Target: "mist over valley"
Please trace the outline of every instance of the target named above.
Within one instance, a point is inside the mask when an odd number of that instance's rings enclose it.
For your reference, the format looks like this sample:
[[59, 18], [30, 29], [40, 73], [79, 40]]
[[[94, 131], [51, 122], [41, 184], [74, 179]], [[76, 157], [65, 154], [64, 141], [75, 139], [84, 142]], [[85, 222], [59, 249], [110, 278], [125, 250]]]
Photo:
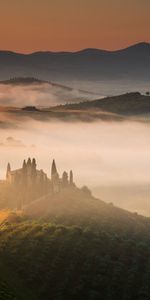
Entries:
[[150, 300], [150, 294], [150, 37], [149, 33], [150, 23], [150, 0], [126, 0], [118, 1], [96, 0], [18, 1], [0, 0], [1, 37], [0, 62], [0, 300]]

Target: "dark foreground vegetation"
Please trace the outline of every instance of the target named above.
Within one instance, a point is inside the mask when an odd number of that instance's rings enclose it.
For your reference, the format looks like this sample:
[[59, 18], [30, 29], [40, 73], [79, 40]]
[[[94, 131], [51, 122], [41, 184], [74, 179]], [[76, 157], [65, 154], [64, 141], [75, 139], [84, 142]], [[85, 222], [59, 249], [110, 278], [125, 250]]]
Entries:
[[[53, 204], [46, 205], [48, 200], [45, 198], [45, 211], [47, 211], [47, 215], [41, 214], [42, 218], [35, 216], [11, 213], [6, 220], [1, 223], [0, 232], [0, 299], [5, 300], [9, 299], [20, 300], [34, 299], [39, 300], [133, 300], [146, 300], [150, 299], [150, 220], [146, 218], [116, 208], [111, 204], [106, 204], [87, 195], [87, 201], [85, 199], [75, 202], [75, 194], [71, 201], [69, 210], [69, 200], [64, 200], [60, 210], [53, 208]], [[57, 208], [60, 204], [61, 199], [55, 199]], [[39, 213], [40, 203], [37, 203], [37, 209]], [[36, 208], [36, 204], [31, 209]]]

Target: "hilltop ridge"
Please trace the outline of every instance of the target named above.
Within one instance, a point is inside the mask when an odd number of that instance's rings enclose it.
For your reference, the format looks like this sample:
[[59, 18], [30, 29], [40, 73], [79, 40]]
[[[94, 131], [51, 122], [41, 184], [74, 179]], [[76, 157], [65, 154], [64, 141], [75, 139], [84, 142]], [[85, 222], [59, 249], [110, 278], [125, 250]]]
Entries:
[[62, 55], [71, 54], [78, 54], [84, 52], [91, 53], [89, 52], [102, 53], [113, 53], [120, 52], [128, 50], [139, 49], [145, 50], [150, 49], [150, 43], [146, 42], [140, 42], [138, 43], [132, 44], [123, 48], [118, 49], [114, 50], [103, 49], [97, 48], [86, 48], [74, 51], [46, 51], [46, 50], [31, 52], [33, 53], [25, 53], [17, 52], [9, 50], [0, 50], [0, 54], [7, 54], [12, 55], [10, 54], [17, 55], [22, 55], [27, 56], [37, 54], [58, 54]]
[[150, 70], [150, 43], [140, 43], [123, 49], [112, 51], [97, 49], [85, 49], [74, 52], [59, 52], [41, 51], [29, 54], [16, 53], [9, 51], [0, 51], [0, 80], [5, 80], [11, 77], [20, 77], [24, 76], [29, 77], [36, 77], [35, 74], [38, 74], [42, 80], [54, 81], [62, 83], [78, 80], [100, 81], [101, 80], [131, 80], [134, 82], [138, 80], [149, 80]]

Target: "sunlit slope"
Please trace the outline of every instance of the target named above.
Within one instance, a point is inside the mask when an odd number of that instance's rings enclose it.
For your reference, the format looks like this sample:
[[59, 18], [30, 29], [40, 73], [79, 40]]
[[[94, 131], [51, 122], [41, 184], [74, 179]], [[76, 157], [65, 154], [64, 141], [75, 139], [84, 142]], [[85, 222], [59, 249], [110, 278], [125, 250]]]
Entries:
[[0, 210], [0, 224], [5, 221], [8, 217], [10, 213], [10, 211], [8, 210]]
[[[59, 197], [55, 197], [52, 204], [48, 204], [48, 198], [43, 201], [43, 211], [41, 214], [42, 203], [36, 203], [31, 206], [30, 217], [23, 220], [21, 216], [17, 221], [8, 221], [3, 227], [0, 232], [0, 249], [2, 277], [5, 272], [9, 270], [9, 276], [7, 276], [7, 283], [10, 287], [14, 283], [14, 279], [20, 293], [22, 289], [22, 297], [15, 296], [17, 300], [23, 299], [50, 300], [74, 300], [93, 299], [97, 300], [136, 299], [138, 300], [149, 299], [150, 293], [149, 283], [150, 277], [149, 271], [150, 263], [149, 253], [150, 241], [150, 220], [146, 218], [138, 216], [105, 204], [99, 200], [95, 200], [90, 196], [79, 198], [79, 193], [70, 196], [64, 193], [65, 199]], [[41, 212], [36, 215], [42, 216], [33, 220], [31, 217], [36, 208]]]
[[120, 226], [125, 228], [128, 226], [135, 228], [139, 225], [148, 224], [150, 225], [149, 219], [139, 216], [135, 213], [131, 213], [127, 211], [114, 206], [112, 203], [107, 204], [100, 200], [93, 197], [87, 189], [83, 190], [75, 189], [73, 190], [65, 190], [62, 192], [53, 196], [49, 195], [40, 199], [25, 207], [24, 208], [23, 213], [29, 217], [36, 219], [40, 219], [57, 223], [62, 223], [68, 225], [75, 225], [86, 226], [89, 224], [94, 226], [98, 226], [102, 223], [105, 222], [114, 226], [117, 221], [117, 227], [120, 223]]

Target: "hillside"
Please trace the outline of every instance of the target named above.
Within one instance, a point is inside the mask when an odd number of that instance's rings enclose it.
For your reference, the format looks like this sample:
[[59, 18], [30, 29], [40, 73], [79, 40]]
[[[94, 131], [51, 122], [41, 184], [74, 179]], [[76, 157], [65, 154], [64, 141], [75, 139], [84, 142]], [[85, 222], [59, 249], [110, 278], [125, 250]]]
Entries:
[[11, 299], [22, 300], [20, 299], [53, 300], [59, 299], [66, 300], [81, 300], [85, 299], [89, 300], [93, 299], [98, 300], [112, 300], [121, 299], [138, 300], [149, 299], [150, 291], [149, 284], [150, 276], [149, 272], [150, 260], [149, 252], [150, 242], [150, 219], [139, 216], [120, 209], [93, 198], [87, 190], [77, 191], [71, 194], [64, 192], [65, 194], [56, 196], [52, 199], [48, 197], [41, 199], [25, 209], [26, 216], [8, 217], [0, 228], [0, 253], [1, 261], [0, 265], [1, 269], [0, 282], [5, 288], [1, 298], [3, 300]]
[[60, 224], [61, 223], [68, 225], [74, 225], [87, 226], [90, 224], [92, 227], [92, 222], [94, 227], [100, 223], [104, 217], [106, 223], [114, 222], [117, 221], [120, 226], [129, 226], [133, 227], [137, 225], [136, 220], [140, 223], [147, 221], [148, 219], [118, 208], [111, 203], [107, 204], [101, 200], [94, 198], [89, 190], [85, 187], [81, 190], [77, 188], [73, 189], [65, 189], [59, 193], [54, 195], [50, 195], [43, 197], [24, 207], [23, 211], [25, 215], [31, 218], [37, 219], [41, 218], [47, 221], [51, 220], [52, 222]]
[[[78, 82], [75, 88], [80, 88], [86, 80], [89, 91], [92, 89], [91, 82], [104, 81], [104, 84], [109, 81], [115, 81], [117, 86], [122, 79], [125, 85], [125, 80], [129, 81], [130, 88], [133, 89], [137, 81], [142, 82], [143, 86], [145, 82], [149, 82], [150, 68], [150, 44], [146, 43], [141, 43], [124, 49], [116, 51], [106, 51], [98, 49], [86, 49], [76, 52], [38, 52], [30, 54], [23, 54], [6, 51], [0, 51], [0, 79], [3, 80], [14, 77], [34, 77], [36, 73], [44, 80], [50, 80], [71, 85], [71, 83]], [[101, 95], [108, 95], [109, 84], [103, 89], [103, 83], [100, 88], [102, 88]]]
[[36, 105], [42, 107], [60, 104], [72, 103], [77, 102], [88, 100], [93, 100], [101, 95], [95, 93], [80, 89], [75, 89], [71, 87], [49, 81], [41, 80], [37, 78], [31, 77], [15, 77], [8, 80], [0, 81], [0, 104], [3, 106], [17, 106], [21, 107], [25, 102], [27, 106], [32, 106]]
[[[102, 99], [92, 100], [82, 99], [82, 94], [78, 94], [78, 98], [72, 98], [71, 101], [75, 103], [56, 105], [48, 107], [47, 106], [43, 107], [32, 105], [26, 106], [21, 108], [1, 106], [0, 110], [9, 118], [12, 116], [16, 115], [18, 121], [28, 121], [28, 118], [40, 121], [45, 121], [57, 120], [71, 122], [80, 121], [87, 122], [91, 122], [100, 120], [107, 121], [122, 121], [131, 120], [145, 122], [149, 122], [150, 118], [150, 96], [143, 95], [137, 92], [135, 93], [129, 93], [118, 96], [108, 97]], [[61, 101], [67, 99], [71, 94], [68, 93], [64, 94], [62, 92]]]
[[[69, 92], [75, 91], [74, 90], [74, 88], [60, 84], [44, 80], [41, 80], [37, 78], [33, 77], [15, 77], [7, 80], [2, 80], [0, 81], [0, 85], [16, 85], [14, 86], [21, 85], [42, 85], [46, 84], [52, 87], [52, 88], [57, 87], [57, 88], [61, 88]], [[85, 94], [86, 92], [89, 96], [90, 94], [94, 96], [96, 96], [96, 94], [91, 92], [88, 92], [84, 90], [78, 90], [78, 92]]]
[[[95, 112], [100, 114], [100, 118], [111, 117], [117, 119], [117, 115], [123, 116], [127, 116], [146, 115], [150, 114], [150, 95], [144, 95], [138, 92], [133, 92], [120, 95], [116, 96], [107, 97], [99, 99], [99, 96], [95, 94], [80, 90], [76, 90], [76, 91], [72, 88], [68, 87], [58, 84], [40, 80], [36, 78], [25, 77], [19, 78], [13, 78], [9, 80], [4, 81], [0, 81], [0, 87], [4, 85], [13, 86], [27, 86], [30, 90], [30, 85], [36, 85], [43, 93], [48, 99], [48, 93], [51, 97], [55, 97], [55, 101], [57, 102], [56, 97], [61, 98], [62, 105], [53, 105], [50, 109], [45, 107], [44, 113], [48, 112], [52, 114], [52, 116], [57, 117], [57, 113], [61, 115], [64, 113], [72, 115], [78, 115], [79, 112], [88, 114], [91, 110], [91, 114]], [[22, 110], [33, 110], [30, 104], [26, 107]], [[105, 113], [109, 113], [109, 116], [103, 114]], [[40, 111], [35, 108], [34, 111]], [[44, 87], [48, 87], [47, 91]], [[41, 106], [44, 105], [41, 101]], [[68, 102], [70, 104], [64, 104]]]
[[[82, 103], [71, 104], [65, 105], [62, 107], [68, 110], [80, 110], [88, 110], [86, 111], [93, 110], [101, 111], [105, 112], [112, 113], [124, 116], [134, 116], [150, 114], [150, 96], [141, 95], [141, 94], [137, 92], [138, 93], [128, 93], [123, 95], [111, 97], [107, 97], [107, 98], [90, 101], [80, 102]], [[63, 108], [59, 105], [58, 109], [59, 109]]]

